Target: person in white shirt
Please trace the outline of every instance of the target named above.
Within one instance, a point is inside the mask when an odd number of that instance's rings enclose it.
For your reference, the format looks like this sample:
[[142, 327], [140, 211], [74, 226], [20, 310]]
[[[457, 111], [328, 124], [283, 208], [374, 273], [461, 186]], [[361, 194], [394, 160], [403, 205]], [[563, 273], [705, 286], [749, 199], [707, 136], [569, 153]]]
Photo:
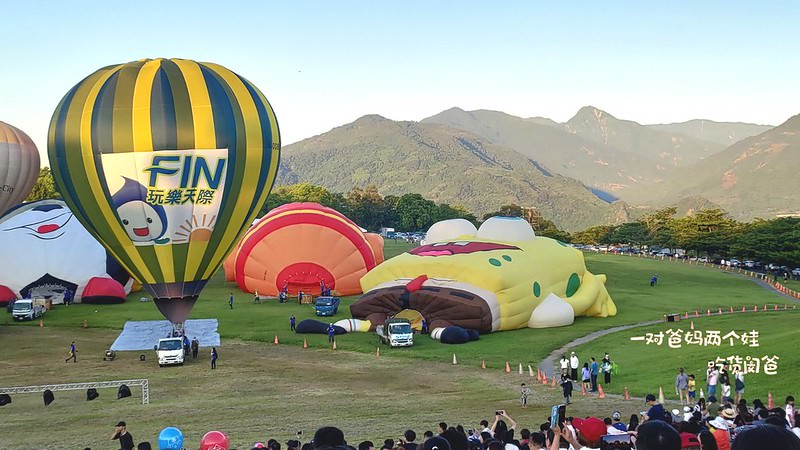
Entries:
[[786, 397], [786, 405], [784, 409], [786, 414], [785, 418], [788, 424], [790, 429], [795, 427], [794, 406], [794, 399], [791, 395]]
[[574, 351], [571, 354], [569, 362], [571, 371], [570, 379], [574, 380], [578, 380], [578, 369], [580, 366], [580, 362]]
[[569, 368], [569, 361], [566, 355], [567, 354], [563, 354], [561, 359], [560, 362], [560, 368], [562, 373], [568, 373], [566, 372]]

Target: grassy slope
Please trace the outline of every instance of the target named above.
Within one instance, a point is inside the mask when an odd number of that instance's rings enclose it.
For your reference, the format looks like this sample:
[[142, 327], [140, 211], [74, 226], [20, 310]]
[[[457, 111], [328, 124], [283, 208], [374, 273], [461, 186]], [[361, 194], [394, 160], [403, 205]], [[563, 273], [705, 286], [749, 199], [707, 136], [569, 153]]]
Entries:
[[[556, 391], [536, 386], [533, 407], [523, 411], [515, 406], [518, 384], [528, 376], [501, 373], [506, 360], [513, 364], [533, 364], [567, 341], [605, 327], [654, 319], [667, 312], [684, 311], [699, 305], [747, 305], [781, 302], [781, 298], [746, 279], [684, 264], [602, 255], [586, 255], [591, 271], [609, 274], [608, 285], [621, 311], [617, 317], [602, 319], [579, 318], [573, 326], [547, 330], [522, 330], [483, 336], [480, 341], [461, 346], [447, 346], [422, 337], [412, 349], [381, 349], [381, 359], [375, 357], [376, 340], [371, 334], [355, 333], [337, 338], [339, 350], [330, 352], [324, 336], [307, 336], [311, 350], [301, 349], [303, 337], [288, 332], [288, 316], [293, 313], [300, 319], [314, 316], [310, 306], [271, 303], [253, 305], [250, 295], [237, 292], [236, 310], [227, 310], [227, 293], [236, 287], [216, 276], [196, 306], [191, 317], [218, 317], [223, 340], [219, 371], [210, 372], [205, 359], [180, 368], [158, 369], [149, 353], [147, 363], [138, 362], [139, 352], [123, 353], [114, 363], [100, 360], [126, 320], [161, 319], [152, 303], [134, 301], [144, 294], [133, 294], [125, 305], [98, 307], [81, 305], [49, 311], [44, 329], [29, 323], [0, 327], [0, 337], [5, 345], [0, 368], [6, 385], [147, 377], [151, 380], [153, 404], [140, 407], [135, 399], [112, 401], [113, 391], [103, 390], [98, 401], [87, 403], [82, 392], [56, 394], [57, 401], [45, 410], [38, 395], [14, 396], [14, 403], [4, 408], [4, 420], [0, 422], [0, 448], [75, 448], [85, 445], [102, 448], [116, 420], [127, 420], [136, 439], [146, 437], [152, 441], [163, 426], [178, 425], [186, 434], [190, 449], [206, 430], [218, 428], [231, 433], [240, 449], [258, 439], [277, 438], [284, 442], [300, 427], [310, 434], [319, 424], [334, 423], [343, 427], [351, 441], [367, 438], [375, 440], [394, 437], [408, 426], [422, 432], [442, 419], [467, 425], [487, 416], [497, 407], [508, 408], [527, 428], [545, 420], [549, 406], [558, 399]], [[668, 355], [640, 351], [622, 335], [621, 342], [598, 341], [596, 348], [580, 349], [581, 353], [609, 350], [631, 376], [630, 385], [638, 392], [637, 380], [665, 380], [660, 383], [671, 387], [673, 363], [661, 364]], [[579, 399], [571, 414], [598, 414], [617, 406], [629, 415], [640, 406], [615, 400]], [[77, 339], [80, 359], [77, 365], [61, 363], [67, 342]], [[780, 388], [777, 377], [760, 380], [751, 376], [752, 389], [771, 388], [776, 394], [792, 387]], [[56, 434], [21, 435], [12, 431], [46, 422]], [[783, 358], [791, 341], [774, 336], [768, 341]], [[391, 241], [386, 247], [389, 257], [408, 247]], [[646, 284], [654, 271], [660, 275], [660, 286], [652, 289]], [[637, 360], [624, 360], [622, 346], [629, 348]], [[401, 399], [400, 406], [384, 407], [387, 399]], [[461, 365], [454, 367], [449, 363], [456, 352]], [[486, 360], [489, 370], [478, 370], [481, 358]], [[281, 346], [270, 344], [277, 333]], [[346, 307], [336, 319], [347, 317]], [[80, 328], [85, 318], [91, 328]], [[56, 438], [65, 445], [52, 445]]]

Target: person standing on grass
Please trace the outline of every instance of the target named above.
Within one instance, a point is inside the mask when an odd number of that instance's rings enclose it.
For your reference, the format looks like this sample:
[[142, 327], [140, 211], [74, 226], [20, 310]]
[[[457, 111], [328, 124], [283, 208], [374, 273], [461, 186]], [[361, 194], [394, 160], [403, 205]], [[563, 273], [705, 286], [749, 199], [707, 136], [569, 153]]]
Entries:
[[68, 356], [65, 360], [65, 362], [68, 362], [71, 358], [75, 364], [77, 362], [76, 357], [76, 351], [75, 341], [72, 341], [69, 347], [68, 354]]
[[707, 392], [708, 396], [716, 395], [717, 386], [718, 382], [719, 372], [716, 367], [716, 365], [713, 361], [709, 361], [708, 366], [706, 378], [707, 384]]
[[520, 399], [522, 407], [523, 408], [527, 408], [528, 400], [528, 398], [531, 392], [530, 388], [524, 383], [522, 383], [521, 386], [521, 395]]
[[329, 343], [333, 343], [334, 341], [335, 332], [335, 328], [333, 325], [333, 323], [329, 323], [329, 325], [327, 329], [327, 331], [329, 339]]
[[216, 369], [216, 362], [218, 358], [218, 354], [215, 347], [212, 347], [211, 356], [211, 369]]
[[591, 380], [591, 374], [588, 363], [584, 363], [581, 374], [581, 377], [583, 390], [587, 392], [591, 390], [590, 382]]
[[232, 292], [230, 292], [229, 297], [229, 308], [232, 310], [234, 307], [234, 296]]
[[570, 379], [573, 380], [578, 380], [578, 370], [580, 366], [579, 359], [573, 350], [570, 357], [570, 370], [571, 368]]
[[191, 349], [193, 358], [196, 359], [198, 355], [199, 351], [199, 342], [197, 338], [193, 336], [193, 339], [191, 343]]
[[294, 315], [291, 315], [290, 318], [290, 330], [294, 332], [295, 330], [296, 332], [296, 319]]
[[561, 359], [560, 361], [560, 365], [561, 373], [565, 373], [569, 368], [569, 360], [566, 355], [567, 354], [563, 354]]
[[654, 274], [651, 279], [650, 282], [650, 286], [653, 287], [657, 285], [658, 279], [658, 275], [656, 274]]
[[591, 383], [591, 392], [598, 392], [597, 384], [597, 380], [599, 372], [599, 366], [594, 357], [591, 357], [590, 371]]
[[570, 405], [570, 398], [572, 394], [573, 388], [572, 381], [566, 373], [561, 375], [560, 385], [561, 383], [562, 392], [565, 400], [565, 404]]
[[600, 368], [604, 375], [604, 384], [608, 385], [611, 383], [612, 365], [611, 361], [605, 356], [603, 360], [602, 360]]
[[120, 450], [134, 450], [134, 443], [132, 435], [128, 431], [127, 433], [126, 424], [124, 421], [119, 421], [116, 426], [115, 431], [112, 435], [112, 440], [118, 440], [120, 445]]
[[696, 380], [694, 374], [689, 374], [687, 384], [687, 400], [690, 405], [695, 403], [696, 396]]
[[675, 388], [679, 395], [679, 400], [682, 404], [685, 401], [688, 405], [688, 391], [689, 377], [685, 372], [683, 367], [681, 367], [676, 377], [675, 384]]

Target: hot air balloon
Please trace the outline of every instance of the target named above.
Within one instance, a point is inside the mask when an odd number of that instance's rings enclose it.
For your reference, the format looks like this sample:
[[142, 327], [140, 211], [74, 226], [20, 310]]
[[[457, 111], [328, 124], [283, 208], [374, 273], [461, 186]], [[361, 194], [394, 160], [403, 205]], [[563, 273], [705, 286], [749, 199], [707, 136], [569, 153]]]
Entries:
[[36, 183], [40, 168], [40, 160], [38, 150], [29, 136], [20, 130], [0, 120], [0, 215], [23, 201], [28, 195]]
[[56, 108], [49, 129], [48, 153], [56, 184], [76, 218], [143, 284], [164, 316], [180, 331], [202, 288], [258, 213], [274, 182], [279, 162], [280, 140], [276, 117], [265, 96], [249, 81], [217, 64], [178, 59], [147, 59], [100, 68], [71, 89]]

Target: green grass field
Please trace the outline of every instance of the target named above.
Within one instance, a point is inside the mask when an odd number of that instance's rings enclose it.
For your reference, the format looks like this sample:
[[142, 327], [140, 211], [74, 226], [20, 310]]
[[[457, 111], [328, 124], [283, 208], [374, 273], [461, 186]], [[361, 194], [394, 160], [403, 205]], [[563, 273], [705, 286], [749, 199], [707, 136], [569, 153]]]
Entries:
[[[221, 271], [212, 279], [192, 312], [192, 318], [217, 318], [222, 339], [220, 370], [211, 373], [205, 359], [182, 367], [158, 369], [150, 354], [145, 364], [138, 361], [139, 352], [125, 352], [114, 362], [102, 362], [102, 356], [127, 320], [162, 320], [152, 302], [138, 302], [146, 293], [134, 293], [124, 305], [58, 307], [45, 315], [43, 329], [36, 323], [14, 324], [7, 314], [0, 331], [5, 350], [1, 366], [5, 385], [34, 384], [143, 377], [152, 380], [153, 404], [141, 407], [135, 399], [111, 400], [112, 391], [103, 391], [98, 402], [84, 402], [82, 392], [57, 394], [57, 402], [44, 410], [40, 395], [15, 396], [13, 404], [2, 409], [4, 420], [0, 422], [0, 448], [61, 448], [51, 436], [21, 436], [13, 431], [45, 422], [70, 449], [86, 445], [104, 449], [116, 420], [127, 420], [135, 437], [148, 437], [152, 443], [161, 427], [175, 424], [191, 437], [190, 449], [204, 432], [216, 427], [232, 434], [239, 449], [273, 436], [285, 442], [299, 427], [310, 433], [318, 426], [331, 423], [341, 425], [351, 440], [394, 438], [408, 426], [422, 432], [442, 420], [473, 425], [499, 407], [508, 408], [523, 425], [533, 429], [546, 418], [550, 405], [559, 398], [558, 391], [536, 386], [532, 408], [522, 410], [515, 406], [520, 381], [529, 379], [516, 373], [517, 364], [533, 365], [567, 342], [600, 329], [658, 319], [665, 313], [782, 303], [789, 301], [741, 276], [687, 264], [611, 255], [586, 254], [590, 271], [608, 275], [608, 286], [620, 313], [610, 318], [578, 318], [573, 326], [543, 330], [528, 329], [484, 335], [479, 341], [452, 347], [421, 336], [412, 349], [381, 348], [381, 359], [375, 358], [376, 338], [369, 333], [352, 333], [337, 338], [338, 351], [329, 350], [326, 336], [290, 334], [288, 320], [292, 313], [300, 320], [315, 317], [312, 306], [270, 301], [254, 305], [250, 294], [239, 292], [234, 283], [225, 282]], [[663, 386], [669, 397], [676, 367], [683, 365], [697, 373], [710, 354], [698, 349], [668, 351], [628, 340], [630, 336], [665, 328], [666, 324], [613, 334], [576, 349], [582, 355], [610, 353], [623, 369], [607, 393], [627, 384], [635, 395]], [[781, 356], [779, 373], [785, 373], [798, 362], [789, 354], [793, 344], [790, 335], [794, 313], [743, 315], [696, 320], [697, 329], [758, 329], [763, 336], [757, 355], [772, 353]], [[608, 414], [613, 406], [627, 413], [639, 412], [640, 403], [579, 397], [573, 414]], [[749, 393], [771, 389], [778, 396], [795, 388], [783, 378], [752, 375], [747, 378]], [[78, 342], [80, 362], [76, 365], [62, 363], [67, 343], [74, 338]], [[387, 258], [403, 251], [409, 246], [389, 241], [386, 248]], [[345, 298], [336, 319], [349, 317], [351, 298]], [[226, 299], [232, 290], [236, 295], [235, 310], [229, 310]], [[515, 370], [511, 375], [501, 372], [507, 360]], [[651, 288], [648, 281], [657, 272], [660, 285]], [[459, 366], [449, 364], [456, 353]], [[686, 328], [690, 322], [684, 321], [674, 325]], [[277, 334], [282, 345], [271, 344]], [[304, 337], [311, 348], [302, 350]], [[489, 369], [478, 369], [484, 359]], [[85, 319], [90, 328], [81, 328]]]

